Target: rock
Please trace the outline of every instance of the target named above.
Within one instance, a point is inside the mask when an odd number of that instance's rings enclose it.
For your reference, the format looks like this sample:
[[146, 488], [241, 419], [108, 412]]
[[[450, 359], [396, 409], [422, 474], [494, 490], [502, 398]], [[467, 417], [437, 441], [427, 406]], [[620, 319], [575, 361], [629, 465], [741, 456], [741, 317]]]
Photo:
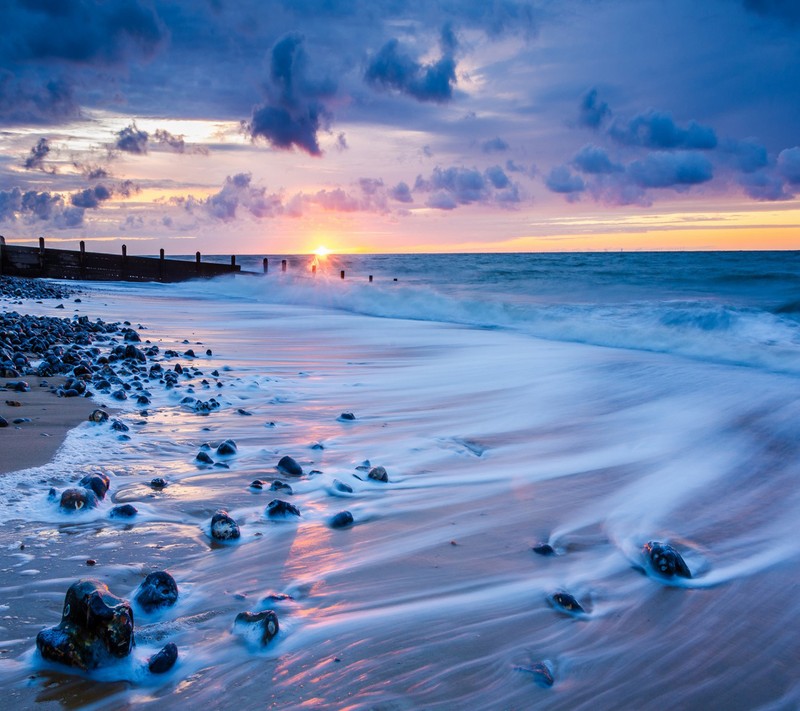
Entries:
[[238, 539], [240, 536], [240, 530], [238, 525], [234, 519], [229, 516], [227, 512], [223, 510], [219, 510], [213, 516], [211, 520], [211, 537], [221, 541]]
[[156, 477], [151, 480], [149, 484], [153, 489], [157, 490], [161, 490], [167, 486], [167, 482], [164, 478], [160, 477]]
[[217, 448], [216, 452], [218, 456], [231, 456], [236, 454], [238, 450], [235, 441], [231, 439], [227, 439], [220, 443]]
[[89, 415], [89, 420], [96, 423], [103, 423], [109, 419], [108, 413], [100, 409], [96, 409]]
[[252, 413], [243, 408], [238, 408], [237, 411], [238, 414], [244, 416], [252, 416]]
[[132, 504], [122, 504], [112, 508], [108, 515], [112, 518], [130, 518], [136, 515], [139, 511]]
[[67, 489], [62, 492], [60, 500], [60, 508], [67, 511], [80, 510], [84, 508], [95, 508], [98, 504], [98, 499], [93, 490], [81, 487]]
[[655, 541], [649, 541], [643, 547], [642, 551], [644, 555], [648, 559], [653, 570], [657, 573], [665, 577], [676, 577], [691, 578], [692, 575], [687, 565], [681, 556], [671, 545], [662, 543]]
[[120, 388], [112, 393], [111, 397], [117, 400], [122, 401], [127, 400], [127, 395], [124, 389]]
[[368, 473], [368, 478], [376, 481], [383, 482], [389, 482], [388, 475], [386, 469], [382, 466], [377, 466], [370, 469]]
[[292, 487], [288, 484], [279, 480], [274, 480], [270, 486], [270, 491], [280, 491], [288, 495], [292, 495], [293, 491]]
[[351, 412], [342, 412], [338, 418], [338, 420], [343, 421], [353, 421], [356, 419], [354, 414]]
[[9, 423], [6, 419], [1, 416], [0, 417], [0, 428], [8, 427]]
[[157, 653], [152, 656], [148, 659], [148, 668], [151, 673], [160, 674], [167, 672], [173, 667], [177, 660], [178, 656], [178, 647], [171, 642], [166, 645]]
[[335, 529], [346, 528], [354, 523], [353, 515], [348, 511], [342, 511], [333, 516], [330, 522], [330, 527]]
[[149, 574], [141, 584], [135, 596], [136, 602], [148, 613], [160, 608], [174, 605], [178, 597], [178, 586], [173, 577], [167, 571], [157, 571]]
[[345, 493], [353, 493], [353, 488], [347, 484], [337, 479], [334, 479], [333, 484], [333, 488], [340, 492]]
[[278, 462], [277, 467], [280, 471], [289, 476], [302, 476], [303, 472], [302, 467], [291, 457], [287, 455], [282, 457]]
[[110, 480], [108, 476], [104, 474], [90, 474], [83, 477], [79, 482], [79, 486], [90, 489], [94, 492], [98, 499], [103, 500], [110, 486]]
[[250, 484], [250, 488], [259, 490], [263, 489], [264, 483], [266, 483], [261, 480], [255, 480]]
[[36, 640], [38, 650], [45, 659], [90, 671], [116, 659], [127, 657], [133, 645], [134, 618], [128, 602], [112, 594], [106, 585], [96, 580], [84, 579], [72, 584], [66, 594], [61, 623], [57, 626], [40, 631]]
[[205, 451], [201, 449], [196, 456], [195, 460], [203, 464], [213, 464], [213, 460], [209, 454]]
[[238, 614], [235, 619], [234, 628], [248, 635], [255, 633], [260, 644], [263, 646], [267, 645], [279, 632], [279, 624], [277, 614], [271, 610], [260, 612], [243, 612]]
[[553, 686], [554, 682], [553, 672], [549, 663], [545, 661], [546, 662], [538, 662], [533, 664], [529, 667], [516, 666], [516, 670], [525, 672], [529, 674], [533, 675], [535, 683], [544, 688], [548, 688]]
[[548, 602], [555, 608], [560, 611], [570, 614], [586, 614], [585, 610], [578, 602], [575, 597], [568, 593], [561, 591], [552, 594], [548, 598]]
[[125, 424], [121, 421], [115, 418], [111, 423], [111, 430], [119, 432], [128, 432], [130, 428]]
[[206, 356], [212, 356], [213, 354], [212, 350], [211, 349], [207, 349], [205, 353], [206, 353]]
[[300, 516], [300, 512], [298, 508], [291, 503], [278, 499], [274, 499], [268, 504], [265, 512], [267, 516], [272, 518], [289, 515]]
[[548, 543], [540, 543], [532, 547], [532, 550], [536, 553], [543, 556], [551, 556], [556, 555], [555, 549]]

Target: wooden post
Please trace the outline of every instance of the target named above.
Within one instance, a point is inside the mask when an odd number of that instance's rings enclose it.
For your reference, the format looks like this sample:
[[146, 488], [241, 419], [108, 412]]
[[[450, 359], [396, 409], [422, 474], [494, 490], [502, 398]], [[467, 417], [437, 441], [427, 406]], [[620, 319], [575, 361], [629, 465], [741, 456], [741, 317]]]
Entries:
[[231, 267], [235, 267], [236, 265], [236, 259], [235, 255], [232, 255], [231, 258]]
[[287, 268], [287, 260], [285, 259], [283, 259], [281, 263], [281, 268], [282, 272], [286, 272]]
[[370, 283], [373, 282], [373, 275], [369, 275], [369, 281]]
[[164, 270], [165, 250], [161, 247], [159, 254], [159, 281], [163, 283], [164, 277]]
[[4, 274], [3, 273], [3, 256], [4, 252], [3, 248], [5, 245], [5, 240], [4, 236], [0, 235], [0, 275]]
[[345, 271], [343, 270], [342, 269], [340, 273], [340, 277], [343, 281], [345, 278]]
[[263, 273], [268, 273], [268, 265], [269, 261], [267, 257], [263, 257]]
[[127, 246], [123, 243], [121, 247], [122, 255], [121, 268], [120, 277], [123, 281], [125, 279], [127, 263]]
[[313, 264], [312, 267], [312, 274], [315, 275], [316, 275], [317, 267], [317, 265]]
[[85, 242], [80, 240], [79, 246], [80, 250], [79, 259], [79, 272], [82, 280], [85, 276]]
[[39, 237], [39, 249], [38, 258], [40, 270], [39, 276], [43, 277], [46, 276], [45, 265], [45, 241], [43, 237]]
[[196, 272], [199, 273], [201, 269], [201, 252], [197, 251], [195, 256], [196, 262]]

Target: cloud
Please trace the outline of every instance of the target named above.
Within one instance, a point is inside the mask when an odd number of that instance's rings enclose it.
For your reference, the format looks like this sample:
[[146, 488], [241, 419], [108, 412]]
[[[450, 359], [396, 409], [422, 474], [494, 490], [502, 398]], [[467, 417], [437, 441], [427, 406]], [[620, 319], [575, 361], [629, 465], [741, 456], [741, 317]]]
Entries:
[[512, 203], [519, 201], [519, 189], [513, 184], [500, 166], [493, 166], [482, 172], [475, 168], [453, 167], [444, 169], [436, 166], [429, 178], [417, 177], [413, 191], [432, 193], [425, 205], [439, 209], [451, 210], [460, 205], [467, 205], [475, 203], [496, 204], [507, 207]]
[[411, 191], [407, 183], [402, 181], [389, 190], [389, 196], [395, 200], [402, 203], [413, 203], [413, 196], [411, 195]]
[[0, 191], [0, 222], [13, 223], [19, 219], [28, 224], [33, 224], [39, 222], [47, 222], [59, 229], [66, 229], [80, 226], [83, 222], [83, 209], [79, 207], [70, 207], [65, 205], [63, 197], [59, 194], [46, 191], [22, 191], [18, 186], [8, 190]]
[[794, 185], [800, 185], [800, 147], [794, 147], [782, 150], [778, 156], [777, 163], [777, 168], [780, 174], [790, 183]]
[[212, 219], [224, 222], [231, 222], [237, 218], [240, 206], [254, 217], [261, 218], [274, 216], [283, 213], [283, 206], [281, 197], [276, 194], [267, 195], [265, 187], [256, 187], [252, 185], [252, 175], [248, 173], [240, 173], [228, 177], [220, 190], [205, 199], [200, 200], [193, 197], [173, 199], [172, 202], [182, 205], [188, 212], [193, 213], [199, 209]]
[[254, 108], [250, 121], [242, 124], [252, 139], [264, 138], [275, 148], [286, 150], [296, 147], [314, 156], [321, 155], [317, 134], [320, 130], [327, 129], [331, 116], [323, 101], [336, 93], [336, 85], [331, 80], [313, 81], [307, 75], [308, 59], [303, 47], [304, 38], [296, 33], [290, 33], [279, 40], [272, 49], [269, 94], [268, 100], [263, 104]]
[[487, 153], [502, 152], [509, 149], [509, 144], [499, 137], [495, 137], [495, 138], [484, 141], [481, 145], [482, 152]]
[[112, 191], [103, 184], [99, 184], [93, 187], [85, 189], [70, 196], [70, 201], [74, 206], [87, 209], [97, 208], [103, 202], [112, 197]]
[[553, 168], [545, 179], [545, 184], [551, 191], [569, 196], [576, 200], [578, 194], [583, 192], [586, 188], [584, 181], [581, 176], [572, 174], [568, 167], [563, 165]]
[[582, 96], [579, 105], [579, 110], [578, 123], [582, 126], [594, 129], [598, 129], [601, 125], [611, 114], [611, 110], [606, 102], [598, 100], [598, 93], [596, 88], [592, 88]]
[[765, 17], [773, 17], [785, 21], [791, 25], [800, 24], [800, 4], [795, 0], [743, 0], [743, 4], [746, 9]]
[[774, 201], [787, 200], [792, 198], [792, 194], [786, 191], [783, 180], [775, 176], [762, 172], [742, 175], [738, 181], [748, 196], [756, 200], [763, 201]]
[[609, 135], [621, 144], [660, 149], [714, 149], [718, 143], [716, 134], [712, 128], [690, 121], [685, 128], [678, 127], [670, 113], [651, 110], [635, 116], [628, 122], [617, 120], [609, 127]]
[[432, 194], [426, 202], [426, 206], [436, 209], [448, 211], [456, 209], [458, 205], [458, 203], [453, 195], [446, 191], [442, 190]]
[[713, 177], [713, 170], [711, 162], [704, 155], [683, 151], [677, 152], [655, 152], [648, 154], [644, 159], [631, 162], [626, 171], [634, 183], [644, 188], [658, 188], [690, 186], [710, 181]]
[[768, 155], [766, 147], [751, 139], [739, 140], [729, 139], [722, 142], [720, 148], [723, 156], [728, 156], [738, 170], [744, 173], [752, 173], [768, 165]]
[[572, 163], [576, 169], [584, 173], [591, 174], [608, 174], [623, 171], [623, 166], [612, 162], [606, 150], [595, 145], [586, 145], [580, 149], [573, 159]]
[[509, 187], [510, 181], [507, 175], [500, 166], [492, 166], [485, 171], [485, 175], [489, 180], [495, 189], [500, 190]]
[[375, 87], [394, 90], [412, 97], [421, 102], [445, 103], [453, 99], [453, 88], [457, 81], [456, 74], [456, 62], [453, 56], [458, 44], [449, 24], [442, 29], [440, 40], [443, 56], [431, 64], [422, 64], [400, 50], [398, 40], [394, 38], [385, 43], [378, 53], [373, 57], [364, 75], [365, 81]]
[[44, 163], [47, 156], [51, 151], [47, 137], [41, 137], [35, 145], [30, 150], [29, 156], [24, 160], [23, 165], [24, 169], [32, 170], [36, 169], [46, 171]]
[[80, 109], [74, 98], [72, 88], [65, 80], [58, 78], [44, 80], [36, 76], [17, 77], [8, 69], [0, 69], [0, 123], [9, 124], [48, 124], [75, 118], [80, 116]]
[[138, 129], [134, 121], [133, 123], [116, 133], [117, 139], [114, 145], [116, 149], [133, 154], [142, 155], [147, 153], [148, 143], [149, 137], [147, 132]]

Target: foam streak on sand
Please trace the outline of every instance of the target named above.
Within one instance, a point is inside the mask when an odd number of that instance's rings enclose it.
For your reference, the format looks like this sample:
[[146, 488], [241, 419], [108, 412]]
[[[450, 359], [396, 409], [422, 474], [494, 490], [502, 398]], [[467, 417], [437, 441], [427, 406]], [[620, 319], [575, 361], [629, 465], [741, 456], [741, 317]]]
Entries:
[[[129, 442], [106, 427], [85, 424], [70, 434], [55, 463], [6, 477], [0, 531], [4, 612], [0, 683], [17, 706], [70, 697], [86, 706], [289, 708], [317, 705], [334, 708], [794, 708], [800, 703], [796, 671], [800, 642], [785, 629], [800, 611], [794, 587], [800, 566], [794, 534], [800, 506], [795, 464], [800, 454], [800, 400], [796, 375], [648, 352], [542, 340], [517, 331], [372, 317], [336, 309], [274, 303], [275, 281], [261, 295], [221, 297], [214, 286], [117, 285], [84, 298], [86, 312], [110, 321], [136, 313], [166, 369], [189, 358], [162, 356], [167, 349], [195, 349], [202, 376], [183, 377], [174, 389], [154, 388], [146, 416], [126, 402]], [[135, 608], [137, 645], [132, 658], [85, 677], [46, 664], [32, 650], [37, 631], [57, 623], [67, 585], [82, 576], [99, 578], [116, 595], [130, 599], [148, 571], [167, 568], [181, 589], [175, 608], [151, 613]], [[67, 516], [46, 500], [48, 486], [65, 487], [96, 467], [111, 475], [110, 496], [93, 511]], [[238, 634], [232, 622], [240, 612], [275, 609], [281, 629], [264, 650]], [[693, 577], [663, 578], [648, 568], [639, 551], [653, 539], [679, 549]], [[142, 672], [144, 661], [167, 642], [176, 643], [181, 654], [173, 671], [159, 677]], [[240, 524], [241, 539], [219, 544], [209, 538], [210, 516], [222, 507]], [[268, 518], [267, 504], [278, 497], [297, 506], [302, 515]], [[181, 400], [217, 397], [222, 406], [202, 417]], [[109, 520], [110, 507], [128, 501], [140, 511], [132, 521]], [[549, 603], [555, 593], [569, 593], [584, 610], [579, 616]], [[285, 454], [297, 460], [305, 475], [289, 478], [275, 467]], [[343, 509], [352, 512], [355, 525], [333, 530], [328, 521]], [[195, 457], [206, 440], [210, 459], [229, 468], [201, 464]], [[231, 437], [238, 452], [220, 457], [214, 447]], [[367, 470], [384, 465], [389, 482], [369, 480]], [[289, 482], [292, 495], [267, 490], [275, 478]], [[536, 555], [530, 547], [546, 540], [556, 555]], [[168, 481], [161, 491], [147, 485], [157, 475]], [[539, 684], [551, 672], [554, 685]]]

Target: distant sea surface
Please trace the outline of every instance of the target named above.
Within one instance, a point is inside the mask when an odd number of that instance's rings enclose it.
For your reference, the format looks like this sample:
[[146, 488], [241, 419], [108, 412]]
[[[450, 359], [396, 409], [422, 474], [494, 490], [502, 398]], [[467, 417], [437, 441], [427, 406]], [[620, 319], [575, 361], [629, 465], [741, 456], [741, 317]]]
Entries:
[[[44, 467], [6, 475], [0, 483], [0, 561], [4, 642], [0, 684], [19, 709], [48, 700], [69, 708], [261, 708], [642, 710], [705, 709], [786, 711], [800, 708], [800, 594], [800, 252], [658, 253], [328, 256], [312, 274], [312, 257], [269, 255], [269, 273], [176, 284], [88, 283], [79, 304], [25, 304], [29, 312], [131, 321], [158, 348], [164, 369], [184, 368], [175, 389], [153, 380], [130, 381], [151, 393], [146, 408], [98, 394], [130, 428], [127, 441], [108, 427], [86, 423], [70, 434], [56, 461]], [[79, 576], [100, 578], [116, 594], [131, 599], [147, 571], [168, 569], [182, 590], [176, 607], [150, 614], [134, 606], [138, 642], [131, 659], [90, 675], [69, 674], [43, 662], [33, 649], [37, 630], [58, 623], [66, 587]], [[69, 516], [47, 499], [48, 487], [63, 489], [95, 469], [111, 476], [111, 496], [96, 509]], [[279, 616], [281, 633], [264, 649], [233, 625], [237, 613], [269, 609]], [[692, 578], [664, 578], [649, 565], [642, 548], [655, 540], [681, 552]], [[243, 537], [229, 546], [210, 541], [209, 518], [222, 507], [239, 522]], [[179, 646], [179, 664], [163, 677], [147, 673], [144, 660], [169, 641]], [[289, 481], [293, 491], [269, 491], [270, 481], [287, 478], [274, 467], [284, 454], [296, 458], [306, 475]], [[302, 515], [272, 520], [265, 512], [274, 497], [289, 500]], [[129, 522], [108, 517], [114, 503], [133, 503], [140, 512]], [[574, 595], [584, 613], [553, 606], [555, 593]], [[221, 459], [213, 448], [227, 437], [237, 441], [238, 454]], [[221, 407], [201, 417], [192, 402], [214, 396]], [[227, 466], [204, 467], [195, 457], [206, 441], [212, 458]], [[330, 518], [347, 509], [354, 526], [334, 530]], [[262, 256], [237, 258], [246, 271], [262, 272]], [[365, 471], [384, 465], [389, 482], [371, 481]], [[169, 486], [156, 492], [147, 484], [160, 475]], [[532, 548], [547, 543], [554, 555], [540, 555]]]

